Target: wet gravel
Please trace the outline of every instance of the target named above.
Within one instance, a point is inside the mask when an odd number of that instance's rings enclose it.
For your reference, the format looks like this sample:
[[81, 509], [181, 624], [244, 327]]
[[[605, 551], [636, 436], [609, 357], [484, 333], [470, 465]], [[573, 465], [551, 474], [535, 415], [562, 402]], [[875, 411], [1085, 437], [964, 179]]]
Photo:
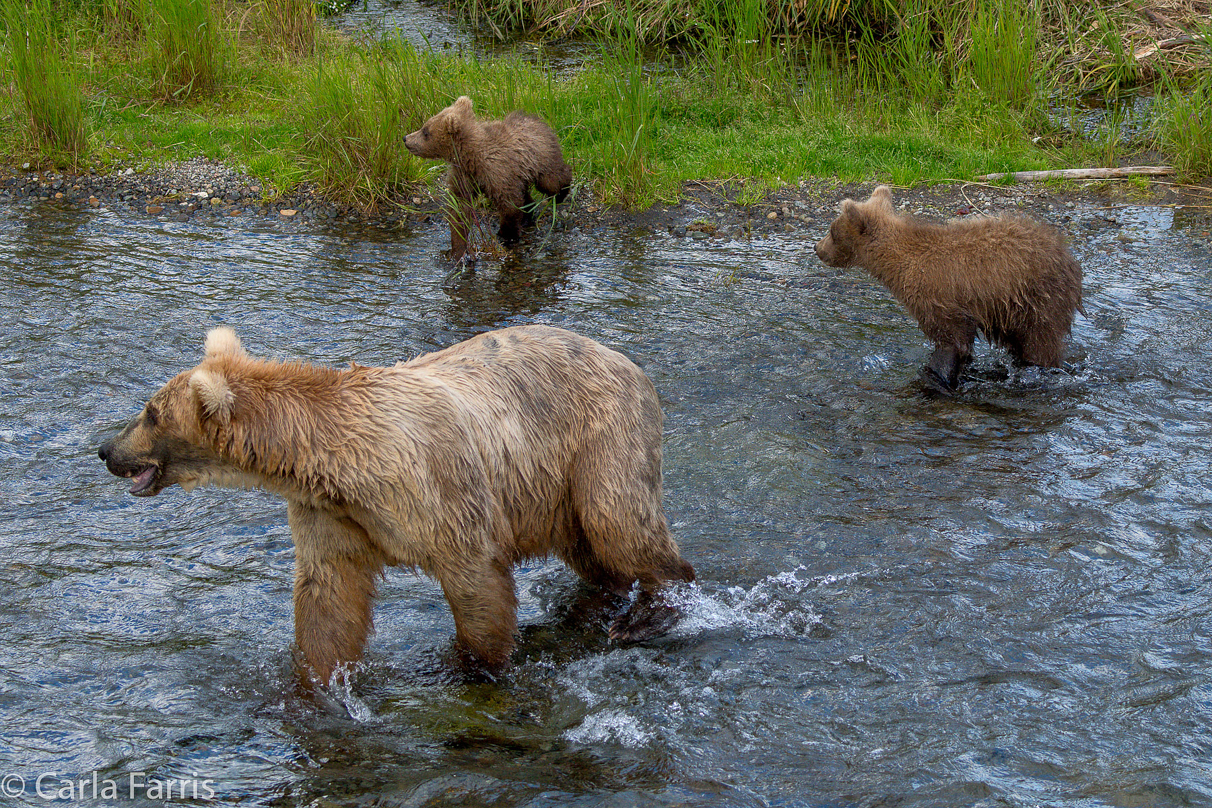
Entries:
[[[431, 189], [415, 188], [370, 210], [334, 203], [306, 184], [283, 196], [274, 196], [255, 179], [217, 161], [197, 158], [146, 169], [123, 168], [107, 173], [70, 174], [17, 168], [0, 169], [0, 203], [24, 200], [56, 200], [68, 205], [108, 209], [133, 217], [152, 217], [167, 221], [228, 218], [235, 222], [252, 217], [302, 229], [317, 223], [356, 223], [388, 228], [442, 220], [441, 205]], [[818, 179], [783, 188], [753, 200], [740, 183], [687, 182], [677, 204], [655, 206], [639, 211], [600, 206], [586, 186], [576, 186], [570, 200], [560, 206], [558, 229], [590, 230], [601, 224], [695, 240], [745, 240], [773, 233], [802, 232], [815, 239], [824, 233], [843, 198], [865, 199], [876, 183], [847, 184]], [[1015, 210], [1064, 226], [1077, 208], [1097, 221], [1100, 207], [1112, 212], [1123, 205], [1167, 205], [1187, 208], [1187, 217], [1212, 218], [1212, 188], [1155, 183], [1147, 185], [1103, 181], [1054, 185], [1034, 183], [1006, 186], [956, 182], [894, 190], [895, 203], [904, 211], [934, 219]]]

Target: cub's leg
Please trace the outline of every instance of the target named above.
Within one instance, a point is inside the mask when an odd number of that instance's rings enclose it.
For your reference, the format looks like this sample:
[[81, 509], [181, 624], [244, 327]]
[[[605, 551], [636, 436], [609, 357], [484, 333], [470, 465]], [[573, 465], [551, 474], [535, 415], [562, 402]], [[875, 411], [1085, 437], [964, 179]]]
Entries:
[[945, 390], [954, 391], [958, 387], [960, 374], [971, 358], [962, 356], [958, 348], [953, 345], [939, 345], [932, 353], [924, 369], [930, 380], [942, 386]]
[[470, 229], [475, 219], [475, 211], [472, 204], [478, 193], [476, 185], [461, 168], [452, 166], [447, 175], [448, 188], [451, 198], [448, 202], [447, 218], [451, 233], [451, 247], [449, 255], [450, 260], [457, 261], [466, 253]]
[[294, 594], [296, 644], [315, 678], [327, 685], [336, 666], [360, 659], [372, 624], [371, 605], [384, 562], [363, 530], [352, 520], [291, 501], [288, 507], [288, 520], [296, 550]]
[[1060, 367], [1064, 351], [1064, 342], [1062, 337], [1058, 335], [1056, 329], [1051, 327], [1051, 323], [1038, 323], [1035, 328], [1024, 336], [1023, 345], [1016, 357], [1022, 362], [1026, 364], [1049, 368]]
[[500, 221], [498, 237], [503, 244], [509, 246], [517, 243], [520, 236], [520, 229], [524, 222], [527, 213], [523, 208], [524, 202], [523, 198], [524, 194], [511, 195], [497, 204]]
[[929, 377], [948, 391], [954, 391], [959, 387], [959, 376], [972, 359], [973, 347], [978, 329], [975, 320], [965, 318], [957, 322], [945, 322], [927, 334], [934, 342], [936, 346], [924, 369]]

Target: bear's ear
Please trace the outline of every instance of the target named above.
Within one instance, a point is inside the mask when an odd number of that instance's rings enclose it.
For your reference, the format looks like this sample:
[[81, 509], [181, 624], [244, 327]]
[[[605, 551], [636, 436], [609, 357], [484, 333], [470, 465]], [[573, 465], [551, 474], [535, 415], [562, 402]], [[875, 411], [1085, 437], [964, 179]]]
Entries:
[[213, 329], [208, 332], [205, 342], [205, 353], [207, 358], [223, 355], [246, 356], [240, 340], [233, 330], [229, 327], [222, 326]]
[[235, 396], [226, 378], [220, 373], [200, 367], [190, 375], [189, 386], [197, 400], [205, 418], [214, 418], [223, 424], [229, 423], [235, 406]]
[[852, 223], [858, 234], [861, 235], [867, 231], [868, 217], [866, 213], [860, 205], [851, 199], [844, 199], [841, 204], [840, 211], [843, 218]]
[[452, 106], [453, 110], [462, 117], [470, 116], [473, 112], [473, 104], [471, 99], [467, 96], [459, 96]]
[[869, 202], [873, 203], [877, 206], [891, 211], [893, 207], [892, 195], [889, 187], [885, 185], [879, 185], [872, 193]]

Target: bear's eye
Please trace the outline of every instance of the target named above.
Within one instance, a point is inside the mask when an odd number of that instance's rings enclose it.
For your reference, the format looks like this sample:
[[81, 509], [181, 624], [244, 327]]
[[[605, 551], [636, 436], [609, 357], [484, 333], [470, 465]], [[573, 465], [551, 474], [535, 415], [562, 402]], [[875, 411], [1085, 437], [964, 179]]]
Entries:
[[428, 127], [422, 127], [421, 133], [424, 138], [430, 138], [430, 131]]
[[157, 426], [159, 419], [159, 415], [158, 410], [149, 404], [145, 409], [145, 416], [148, 426], [155, 428]]

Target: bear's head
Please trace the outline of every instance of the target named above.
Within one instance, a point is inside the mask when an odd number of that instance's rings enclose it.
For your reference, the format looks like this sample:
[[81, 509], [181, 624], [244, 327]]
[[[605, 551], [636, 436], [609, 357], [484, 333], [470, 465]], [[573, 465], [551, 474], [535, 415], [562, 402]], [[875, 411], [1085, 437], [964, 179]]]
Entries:
[[148, 401], [142, 411], [119, 434], [102, 445], [98, 453], [112, 475], [132, 479], [130, 493], [139, 496], [152, 496], [175, 483], [190, 491], [198, 483], [240, 476], [241, 470], [220, 456], [216, 447], [216, 436], [220, 427], [229, 422], [236, 407], [236, 400], [224, 370], [225, 366], [250, 360], [234, 332], [227, 327], [210, 330], [205, 343], [206, 357], [198, 367], [174, 377]]
[[832, 223], [828, 234], [815, 244], [815, 251], [819, 259], [827, 265], [837, 267], [848, 267], [861, 264], [864, 247], [871, 239], [879, 225], [896, 216], [889, 187], [882, 184], [874, 190], [866, 202], [856, 202], [851, 199], [844, 199], [840, 206], [840, 214]]
[[448, 161], [452, 160], [454, 147], [468, 125], [475, 121], [471, 98], [461, 95], [453, 104], [428, 119], [419, 130], [405, 136], [405, 145], [409, 152], [418, 157], [443, 159]]

